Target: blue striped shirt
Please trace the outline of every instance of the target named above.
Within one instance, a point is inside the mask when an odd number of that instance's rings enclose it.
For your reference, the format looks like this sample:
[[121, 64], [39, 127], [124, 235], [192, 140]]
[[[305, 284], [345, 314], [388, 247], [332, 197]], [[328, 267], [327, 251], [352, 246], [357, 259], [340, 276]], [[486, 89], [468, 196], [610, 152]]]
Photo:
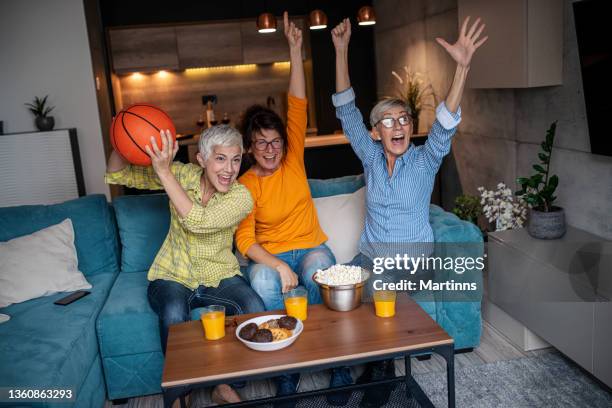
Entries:
[[388, 175], [386, 160], [382, 144], [372, 139], [361, 114], [355, 104], [355, 95], [352, 87], [347, 90], [334, 94], [332, 100], [336, 110], [336, 116], [340, 119], [344, 132], [356, 154], [363, 164], [366, 184], [366, 212], [365, 227], [360, 239], [360, 252], [372, 258], [377, 256], [377, 244], [392, 243], [430, 243], [434, 241], [433, 231], [429, 223], [429, 204], [436, 174], [445, 155], [449, 153], [451, 146], [451, 140], [461, 119], [461, 110], [451, 114], [443, 102], [436, 108], [436, 117], [425, 144], [421, 146], [410, 145], [407, 151], [396, 159], [392, 175]]

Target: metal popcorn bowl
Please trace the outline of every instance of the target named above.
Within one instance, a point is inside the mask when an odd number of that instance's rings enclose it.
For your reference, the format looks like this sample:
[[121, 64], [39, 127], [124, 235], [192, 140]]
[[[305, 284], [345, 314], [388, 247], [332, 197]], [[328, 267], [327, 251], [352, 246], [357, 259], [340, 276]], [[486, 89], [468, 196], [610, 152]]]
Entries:
[[312, 276], [313, 281], [318, 285], [323, 303], [330, 309], [338, 311], [349, 311], [355, 309], [361, 305], [362, 301], [363, 288], [370, 277], [370, 272], [362, 268], [362, 275], [364, 278], [360, 283], [344, 285], [329, 285], [318, 282], [317, 279], [318, 272]]

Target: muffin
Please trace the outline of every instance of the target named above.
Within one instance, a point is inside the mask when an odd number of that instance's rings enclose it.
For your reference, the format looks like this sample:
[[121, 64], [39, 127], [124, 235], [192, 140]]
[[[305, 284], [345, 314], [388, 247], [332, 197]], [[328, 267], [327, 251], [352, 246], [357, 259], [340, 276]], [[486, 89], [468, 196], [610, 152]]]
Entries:
[[240, 330], [239, 335], [242, 339], [249, 341], [251, 341], [258, 329], [257, 325], [254, 323], [250, 323], [246, 325]]
[[251, 341], [259, 343], [263, 343], [272, 342], [273, 340], [273, 336], [271, 331], [267, 329], [260, 329], [255, 332], [255, 333]]
[[279, 319], [278, 320], [279, 327], [284, 329], [293, 330], [294, 330], [297, 324], [297, 319], [291, 316], [284, 316]]

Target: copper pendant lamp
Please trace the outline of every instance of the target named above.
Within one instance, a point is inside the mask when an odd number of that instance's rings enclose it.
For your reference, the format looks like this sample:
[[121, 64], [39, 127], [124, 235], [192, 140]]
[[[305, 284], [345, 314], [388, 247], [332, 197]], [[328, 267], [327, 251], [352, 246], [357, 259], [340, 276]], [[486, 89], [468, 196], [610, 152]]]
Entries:
[[257, 19], [257, 28], [259, 33], [271, 33], [276, 32], [277, 24], [276, 17], [271, 13], [261, 13]]
[[376, 24], [376, 18], [375, 13], [373, 7], [369, 6], [363, 6], [358, 10], [357, 17], [358, 24], [363, 26], [364, 25], [372, 25]]
[[315, 30], [322, 29], [326, 28], [328, 20], [326, 15], [321, 9], [317, 9], [310, 12], [309, 18], [309, 26], [311, 30]]

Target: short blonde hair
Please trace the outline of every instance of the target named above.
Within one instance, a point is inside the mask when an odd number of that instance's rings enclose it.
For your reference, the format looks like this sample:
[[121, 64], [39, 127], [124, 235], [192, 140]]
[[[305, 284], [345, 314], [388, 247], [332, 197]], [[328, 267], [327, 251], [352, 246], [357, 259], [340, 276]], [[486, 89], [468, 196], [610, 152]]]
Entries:
[[413, 113], [409, 106], [402, 100], [397, 98], [384, 98], [377, 103], [371, 111], [370, 116], [370, 123], [373, 128], [378, 122], [384, 118], [383, 116], [385, 112], [394, 107], [399, 107], [405, 110], [412, 119], [413, 117]]

